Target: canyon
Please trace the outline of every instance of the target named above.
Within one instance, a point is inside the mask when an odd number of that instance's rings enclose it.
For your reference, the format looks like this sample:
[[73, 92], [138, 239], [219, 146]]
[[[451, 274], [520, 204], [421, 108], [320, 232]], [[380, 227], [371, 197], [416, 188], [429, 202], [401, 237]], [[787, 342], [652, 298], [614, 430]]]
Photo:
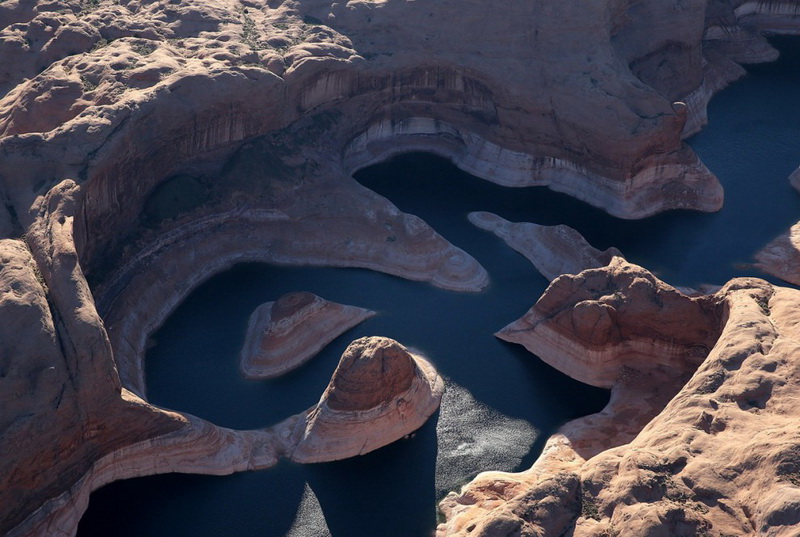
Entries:
[[[166, 472], [221, 474], [273, 467], [287, 452], [285, 431], [303, 431], [318, 452], [348, 420], [329, 413], [334, 389], [321, 401], [315, 422], [294, 416], [264, 429], [239, 431], [148, 403], [144, 357], [150, 336], [200, 283], [235, 264], [252, 261], [282, 265], [368, 268], [457, 292], [479, 293], [490, 285], [489, 274], [473, 256], [352, 178], [354, 172], [403, 152], [424, 151], [447, 157], [461, 169], [504, 187], [547, 186], [629, 220], [675, 209], [717, 211], [723, 204], [723, 187], [683, 140], [703, 128], [709, 99], [745, 72], [740, 64], [774, 61], [776, 54], [762, 33], [798, 33], [800, 6], [796, 2], [615, 0], [596, 2], [509, 2], [501, 9], [484, 2], [356, 1], [333, 3], [322, 0], [145, 2], [134, 0], [7, 0], [0, 2], [0, 358], [0, 533], [11, 535], [73, 535], [92, 491], [111, 481]], [[525, 318], [499, 332], [580, 381], [612, 389], [612, 400], [603, 412], [565, 424], [532, 468], [521, 474], [487, 472], [443, 501], [439, 535], [589, 535], [632, 534], [790, 535], [800, 523], [797, 438], [796, 291], [752, 278], [734, 280], [712, 295], [687, 296], [610, 252], [590, 266], [545, 256], [552, 285]], [[408, 427], [416, 428], [436, 410], [442, 382], [413, 352], [397, 374], [411, 385], [423, 409]], [[783, 267], [778, 276], [796, 284], [796, 249], [790, 233], [757, 261]]]

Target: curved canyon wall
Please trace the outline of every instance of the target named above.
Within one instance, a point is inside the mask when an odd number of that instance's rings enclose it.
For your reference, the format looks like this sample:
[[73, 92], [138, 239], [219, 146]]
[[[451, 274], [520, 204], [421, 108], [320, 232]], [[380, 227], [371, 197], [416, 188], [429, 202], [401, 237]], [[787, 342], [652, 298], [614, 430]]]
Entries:
[[[737, 63], [775, 58], [759, 31], [795, 32], [798, 18], [795, 2], [608, 0], [600, 2], [507, 2], [501, 10], [485, 2], [322, 1], [145, 3], [138, 0], [7, 0], [0, 3], [0, 225], [3, 292], [0, 304], [2, 426], [0, 488], [0, 533], [72, 535], [89, 491], [111, 480], [172, 470], [221, 473], [266, 466], [275, 457], [265, 432], [227, 432], [194, 418], [147, 405], [142, 360], [146, 338], [190, 291], [215, 272], [245, 260], [371, 268], [457, 290], [478, 291], [489, 282], [483, 267], [419, 220], [355, 183], [350, 173], [397, 152], [420, 149], [440, 153], [480, 177], [508, 186], [549, 185], [628, 219], [675, 208], [717, 210], [722, 204], [722, 187], [681, 139], [701, 127], [708, 98], [742, 73]], [[196, 450], [198, 463], [180, 467], [172, 455]]]

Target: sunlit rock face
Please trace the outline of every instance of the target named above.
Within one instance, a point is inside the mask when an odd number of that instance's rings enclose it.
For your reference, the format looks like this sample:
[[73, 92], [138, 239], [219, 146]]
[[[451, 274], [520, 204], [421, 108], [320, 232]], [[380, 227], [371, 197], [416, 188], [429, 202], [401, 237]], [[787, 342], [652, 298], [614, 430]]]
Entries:
[[[741, 278], [733, 280], [712, 296], [690, 298], [673, 290], [642, 269], [615, 259], [609, 266], [556, 280], [532, 311], [547, 309], [565, 314], [538, 319], [541, 324], [553, 323], [563, 338], [559, 345], [536, 346], [536, 353], [557, 368], [594, 383], [598, 372], [613, 389], [610, 404], [600, 413], [570, 422], [549, 439], [543, 453], [530, 470], [517, 474], [490, 472], [477, 477], [457, 494], [451, 494], [440, 504], [447, 519], [438, 529], [438, 535], [495, 536], [500, 530], [525, 535], [572, 534], [578, 536], [663, 534], [689, 536], [704, 532], [715, 535], [792, 535], [800, 522], [797, 509], [797, 421], [796, 388], [800, 371], [791, 357], [796, 350], [798, 291], [775, 287], [759, 279]], [[625, 311], [615, 313], [611, 328], [630, 334], [624, 341], [647, 340], [648, 353], [616, 352], [612, 371], [591, 363], [591, 340], [585, 334], [597, 332], [597, 319], [574, 315], [575, 308], [598, 290], [626, 294]], [[514, 325], [518, 342], [527, 344], [543, 338], [536, 323]], [[705, 358], [691, 354], [692, 342], [708, 353]], [[571, 288], [570, 293], [559, 292], [562, 285]]]
[[328, 387], [317, 405], [308, 412], [305, 421], [299, 423], [295, 433], [301, 435], [298, 444], [291, 454], [292, 460], [304, 463], [337, 460], [370, 452], [415, 431], [438, 409], [444, 389], [444, 382], [430, 363], [421, 356], [413, 354], [400, 344], [388, 338], [372, 337], [355, 340], [345, 351]]
[[308, 292], [296, 292], [283, 295], [275, 301], [263, 304], [256, 309], [251, 316], [245, 341], [240, 357], [240, 368], [245, 377], [252, 378], [272, 378], [283, 374], [301, 365], [315, 356], [322, 348], [346, 331], [372, 316], [376, 313], [362, 308], [334, 303]]
[[[2, 417], [0, 491], [0, 534], [46, 535], [53, 526], [71, 535], [92, 490], [112, 480], [168, 471], [223, 473], [270, 466], [280, 450], [272, 431], [236, 432], [147, 404], [143, 360], [147, 338], [191, 291], [213, 274], [244, 261], [368, 268], [458, 291], [480, 292], [490, 281], [479, 263], [422, 222], [354, 182], [352, 171], [400, 152], [421, 149], [449, 157], [461, 168], [504, 186], [547, 185], [630, 219], [674, 208], [717, 210], [723, 201], [720, 184], [681, 140], [702, 125], [707, 98], [743, 72], [735, 62], [769, 59], [771, 52], [756, 35], [759, 30], [794, 32], [798, 18], [791, 2], [618, 0], [537, 3], [517, 0], [498, 6], [477, 0], [429, 2], [333, 2], [302, 0], [236, 5], [215, 0], [183, 2], [8, 0], [0, 3], [0, 245], [4, 294], [0, 306]], [[764, 506], [765, 520], [786, 520]], [[750, 56], [747, 41], [762, 43]]]
[[711, 296], [689, 297], [659, 280], [646, 270], [615, 257], [607, 267], [586, 270], [576, 275], [564, 275], [554, 280], [533, 308], [520, 319], [499, 331], [496, 336], [507, 341], [521, 344], [554, 367], [585, 383], [610, 389], [623, 368], [648, 369], [663, 365], [697, 366], [713, 346], [721, 330], [722, 312], [718, 300]]
[[800, 285], [800, 221], [766, 245], [755, 255], [756, 267], [765, 272], [795, 285]]

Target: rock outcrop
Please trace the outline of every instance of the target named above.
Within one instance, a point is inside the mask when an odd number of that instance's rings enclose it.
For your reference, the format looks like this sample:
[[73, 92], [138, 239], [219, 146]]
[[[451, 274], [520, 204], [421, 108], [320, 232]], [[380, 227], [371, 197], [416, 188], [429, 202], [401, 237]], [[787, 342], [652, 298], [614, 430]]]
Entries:
[[329, 302], [309, 292], [297, 292], [284, 295], [275, 301], [262, 304], [251, 315], [243, 349], [240, 356], [240, 369], [246, 378], [273, 378], [298, 367], [315, 356], [319, 351], [341, 334], [370, 317], [374, 316], [375, 312], [361, 308]]
[[[770, 242], [755, 254], [755, 267], [764, 272], [796, 285], [800, 285], [800, 221]], [[800, 191], [800, 167], [789, 176], [789, 181], [793, 188]]]
[[800, 222], [798, 222], [755, 254], [756, 267], [764, 272], [796, 285], [800, 285]]
[[681, 363], [690, 368], [698, 367], [715, 343], [721, 328], [722, 316], [717, 301], [707, 296], [689, 297], [659, 280], [647, 271], [620, 258], [614, 258], [608, 267], [587, 270], [577, 275], [564, 275], [553, 281], [539, 301], [522, 318], [499, 331], [496, 336], [504, 340], [521, 344], [554, 367], [583, 382], [600, 387], [610, 388], [624, 368], [643, 370]]
[[345, 350], [330, 383], [316, 406], [308, 411], [296, 426], [294, 434], [298, 443], [289, 456], [296, 462], [307, 463], [331, 461], [364, 454], [389, 444], [417, 430], [438, 409], [444, 389], [444, 382], [430, 363], [423, 357], [410, 351], [390, 338], [373, 337], [357, 339]]
[[[551, 438], [533, 468], [518, 474], [487, 472], [441, 503], [448, 521], [439, 526], [438, 535], [493, 536], [498, 534], [599, 536], [604, 535], [794, 535], [800, 525], [800, 492], [796, 392], [800, 374], [794, 355], [798, 352], [797, 290], [774, 287], [760, 279], [734, 279], [716, 294], [705, 298], [706, 326], [717, 326], [717, 337], [703, 363], [674, 354], [675, 344], [668, 330], [653, 330], [648, 312], [642, 318], [642, 330], [663, 343], [650, 346], [653, 354], [621, 365], [611, 381], [612, 400], [602, 413], [570, 422]], [[664, 323], [688, 343], [693, 336], [698, 346], [710, 345], [706, 330], [685, 329], [700, 318], [698, 299], [675, 295], [641, 269], [615, 262], [610, 267], [585, 271], [581, 288], [585, 292], [597, 287], [597, 272], [605, 272], [610, 289], [661, 288], [661, 294], [633, 292], [628, 298], [631, 307], [655, 313], [652, 297], [662, 295]], [[559, 367], [571, 361], [563, 370], [572, 372], [584, 366], [587, 341], [581, 333], [565, 337], [560, 350], [573, 343], [572, 354], [540, 349], [541, 357]], [[579, 309], [574, 295], [548, 290], [543, 299], [560, 297], [562, 309]], [[688, 315], [682, 330], [674, 314], [679, 311]], [[541, 338], [533, 327], [529, 339]], [[564, 329], [557, 316], [549, 321]], [[634, 273], [647, 284], [629, 278]]]
[[76, 185], [68, 180], [52, 189], [38, 204], [38, 217], [23, 240], [0, 240], [0, 280], [4, 291], [0, 303], [0, 334], [1, 352], [0, 399], [2, 403], [0, 475], [0, 530], [6, 535], [72, 535], [87, 504], [90, 492], [114, 480], [174, 471], [219, 474], [274, 465], [278, 445], [269, 431], [243, 432], [222, 429], [200, 419], [154, 407], [125, 388], [118, 377], [109, 341], [80, 267], [72, 238]]
[[594, 248], [575, 230], [565, 225], [545, 226], [532, 223], [512, 223], [494, 214], [486, 212], [473, 212], [468, 215], [470, 222], [482, 229], [490, 231], [506, 242], [506, 244], [526, 257], [544, 277], [551, 281], [563, 274], [576, 274], [588, 268], [596, 268], [608, 265], [614, 257], [622, 257], [621, 253], [614, 247], [601, 251]]

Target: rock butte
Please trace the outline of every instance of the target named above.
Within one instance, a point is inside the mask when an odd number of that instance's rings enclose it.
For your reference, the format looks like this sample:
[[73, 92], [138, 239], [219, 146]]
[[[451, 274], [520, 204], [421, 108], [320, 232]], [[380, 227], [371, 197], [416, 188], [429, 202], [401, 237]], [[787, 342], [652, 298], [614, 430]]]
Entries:
[[[216, 0], [171, 2], [46, 0], [7, 0], [0, 3], [0, 342], [0, 534], [13, 535], [72, 535], [92, 490], [112, 480], [169, 471], [225, 473], [274, 465], [288, 423], [261, 431], [230, 431], [193, 417], [147, 404], [143, 357], [147, 338], [195, 287], [212, 275], [242, 261], [371, 268], [459, 291], [479, 291], [489, 280], [480, 264], [423, 223], [352, 180], [353, 171], [401, 152], [423, 149], [449, 158], [462, 169], [505, 186], [547, 185], [629, 219], [673, 208], [718, 209], [723, 201], [720, 184], [681, 140], [702, 127], [709, 98], [744, 72], [739, 63], [770, 61], [776, 54], [759, 32], [798, 33], [796, 1], [614, 0], [494, 4], [475, 0], [343, 2], [299, 0], [237, 4]], [[744, 490], [771, 491], [747, 518], [780, 525], [786, 518], [768, 505], [791, 505], [793, 489], [750, 488], [739, 479], [735, 490], [720, 489], [720, 501], [733, 503]], [[765, 431], [746, 414], [732, 414], [728, 430]], [[662, 431], [680, 431], [689, 415], [662, 414]], [[746, 370], [736, 383], [757, 383], [767, 372]], [[789, 383], [773, 390], [773, 399], [793, 397]], [[740, 472], [743, 479], [761, 479], [760, 466]], [[787, 327], [792, 314], [787, 306], [779, 311]], [[747, 301], [732, 290], [727, 302]]]
[[[556, 279], [533, 309], [552, 313], [548, 318], [537, 317], [539, 324], [517, 323], [515, 338], [536, 349], [539, 356], [568, 374], [578, 373], [588, 381], [613, 388], [610, 402], [602, 412], [570, 422], [549, 439], [541, 456], [530, 470], [520, 473], [485, 472], [456, 493], [451, 493], [440, 505], [446, 517], [436, 534], [481, 537], [501, 535], [573, 535], [577, 537], [612, 535], [757, 535], [796, 536], [800, 521], [800, 443], [798, 393], [798, 303], [800, 291], [775, 287], [759, 279], [735, 278], [714, 295], [695, 299], [676, 292], [641, 268], [616, 259], [610, 266]], [[566, 322], [569, 315], [584, 316], [585, 295], [594, 296], [601, 281], [612, 292], [627, 294], [626, 310], [615, 315], [614, 329], [631, 332], [635, 341], [646, 341], [636, 352], [615, 353], [597, 374], [589, 368], [597, 355], [592, 333]], [[664, 327], [654, 326], [655, 318], [663, 319]], [[598, 300], [603, 305], [614, 299], [610, 296]], [[548, 334], [538, 329], [542, 324], [551, 328]]]
[[605, 266], [615, 257], [622, 257], [621, 253], [614, 247], [601, 251], [594, 248], [575, 230], [565, 225], [545, 226], [532, 223], [512, 223], [497, 215], [487, 212], [473, 212], [468, 215], [469, 220], [478, 227], [492, 232], [529, 260], [544, 277], [551, 281], [563, 274], [577, 274], [585, 269]]
[[303, 463], [326, 462], [364, 454], [389, 444], [417, 430], [438, 409], [444, 390], [444, 382], [430, 363], [420, 355], [414, 354], [397, 342], [388, 338], [372, 337], [355, 340], [344, 352], [330, 383], [316, 406], [307, 412], [295, 427], [296, 447], [289, 455], [293, 461]]
[[307, 292], [296, 292], [283, 295], [276, 301], [262, 304], [251, 315], [243, 349], [240, 356], [240, 368], [246, 378], [270, 378], [278, 376], [298, 367], [310, 359], [329, 343], [346, 331], [373, 316], [375, 312], [361, 308], [334, 303]]
[[497, 337], [510, 342], [519, 343], [554, 367], [582, 382], [599, 387], [610, 388], [619, 376], [621, 367], [649, 368], [684, 362], [691, 368], [697, 367], [717, 340], [721, 325], [721, 314], [714, 296], [689, 297], [662, 282], [645, 270], [617, 257], [607, 267], [586, 270], [576, 275], [564, 275], [554, 280], [540, 299], [522, 318], [499, 331]]

